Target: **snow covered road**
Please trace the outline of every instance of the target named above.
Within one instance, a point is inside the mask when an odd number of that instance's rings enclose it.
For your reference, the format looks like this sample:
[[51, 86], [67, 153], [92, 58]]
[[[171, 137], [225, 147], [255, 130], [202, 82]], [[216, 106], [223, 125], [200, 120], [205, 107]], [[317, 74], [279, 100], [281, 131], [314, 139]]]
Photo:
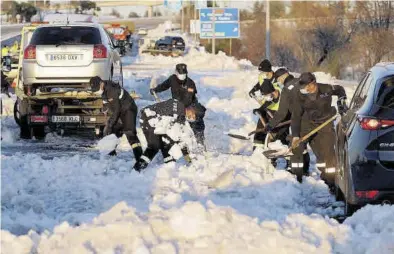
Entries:
[[[142, 56], [137, 59], [124, 59], [127, 63], [154, 64], [161, 63], [162, 68], [140, 69], [131, 67], [124, 69], [125, 87], [129, 90], [136, 90], [143, 98], [136, 102], [140, 108], [153, 102], [148, 92], [152, 76], [158, 84], [170, 74], [175, 63], [182, 60], [189, 64], [190, 77], [196, 81], [199, 100], [207, 107], [206, 124], [206, 141], [209, 152], [189, 166], [182, 160], [175, 163], [163, 165], [159, 155], [142, 175], [130, 170], [135, 161], [127, 141], [122, 139], [119, 155], [114, 158], [101, 158], [94, 141], [73, 137], [61, 137], [51, 133], [43, 142], [19, 140], [17, 127], [12, 118], [12, 99], [3, 98], [7, 116], [2, 116], [1, 202], [2, 206], [1, 225], [1, 253], [202, 253], [394, 253], [394, 208], [390, 206], [366, 206], [341, 224], [333, 218], [343, 214], [342, 203], [335, 202], [327, 187], [316, 174], [299, 184], [290, 173], [278, 169], [272, 174], [266, 172], [266, 161], [259, 153], [252, 154], [250, 143], [230, 138], [222, 133], [232, 130], [247, 132], [254, 129], [256, 120], [251, 111], [256, 106], [254, 101], [248, 97], [247, 92], [255, 82], [257, 71], [249, 64], [224, 56], [219, 56], [212, 65], [212, 56], [204, 53], [192, 52], [193, 57], [187, 56], [177, 59], [158, 57], [155, 62], [150, 56]], [[316, 73], [319, 82], [344, 84], [349, 95], [354, 92], [354, 82], [342, 82], [322, 73]], [[163, 99], [169, 94], [159, 94]]]

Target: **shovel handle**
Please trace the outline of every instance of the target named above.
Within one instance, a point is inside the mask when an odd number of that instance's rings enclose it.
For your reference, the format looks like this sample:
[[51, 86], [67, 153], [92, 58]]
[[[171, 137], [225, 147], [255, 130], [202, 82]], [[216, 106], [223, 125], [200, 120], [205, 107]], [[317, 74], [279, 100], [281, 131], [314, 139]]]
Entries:
[[[290, 120], [283, 122], [278, 124], [278, 125], [274, 127], [274, 129], [277, 128], [287, 125], [289, 125], [291, 122], [291, 120]], [[266, 129], [258, 129], [254, 131], [253, 131], [248, 134], [248, 136], [250, 136], [256, 133], [262, 132]]]
[[336, 114], [330, 118], [320, 125], [304, 136], [293, 145], [291, 146], [290, 150], [297, 148], [300, 144], [319, 131], [330, 123], [337, 118], [338, 114]]
[[157, 96], [156, 92], [153, 91], [153, 97], [154, 97], [156, 102], [161, 102], [160, 98]]

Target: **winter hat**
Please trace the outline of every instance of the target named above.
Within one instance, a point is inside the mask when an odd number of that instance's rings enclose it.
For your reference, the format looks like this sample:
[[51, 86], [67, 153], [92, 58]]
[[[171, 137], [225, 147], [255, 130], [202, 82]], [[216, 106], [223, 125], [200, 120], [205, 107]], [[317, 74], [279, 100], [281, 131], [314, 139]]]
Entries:
[[308, 84], [316, 81], [316, 77], [312, 73], [308, 72], [305, 72], [301, 74], [299, 80], [299, 84], [301, 87], [306, 85]]
[[285, 74], [289, 73], [287, 69], [285, 68], [281, 68], [277, 70], [276, 70], [274, 74], [274, 78], [276, 79]]
[[261, 90], [262, 95], [265, 95], [273, 93], [275, 90], [275, 89], [271, 82], [264, 82], [266, 83], [262, 83], [264, 84], [262, 85], [260, 90]]
[[258, 68], [259, 71], [266, 72], [271, 72], [272, 70], [272, 66], [269, 60], [268, 59], [264, 59], [260, 64]]
[[176, 69], [177, 73], [182, 74], [186, 74], [188, 73], [186, 64], [182, 63], [176, 65]]
[[91, 90], [94, 92], [98, 91], [99, 89], [100, 91], [100, 84], [102, 81], [102, 79], [98, 76], [96, 76], [91, 78], [89, 83], [90, 83]]

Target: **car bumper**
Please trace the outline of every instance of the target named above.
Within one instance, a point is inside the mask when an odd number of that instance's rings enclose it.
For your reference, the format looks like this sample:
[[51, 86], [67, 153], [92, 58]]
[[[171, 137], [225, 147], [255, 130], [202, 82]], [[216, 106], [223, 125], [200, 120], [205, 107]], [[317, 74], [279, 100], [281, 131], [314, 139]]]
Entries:
[[88, 115], [72, 114], [72, 116], [79, 116], [80, 120], [79, 122], [52, 122], [52, 115], [44, 116], [35, 114], [28, 116], [29, 125], [34, 126], [49, 126], [53, 129], [59, 128], [66, 129], [78, 129], [91, 128], [93, 129], [98, 127], [105, 126], [109, 116], [102, 114], [92, 115], [94, 114]]
[[368, 204], [394, 204], [394, 189], [392, 190], [378, 190], [378, 193], [375, 197], [371, 198], [361, 198], [356, 195], [356, 192], [348, 201], [350, 204], [362, 206]]
[[353, 164], [351, 168], [352, 168], [352, 174], [354, 189], [359, 191], [374, 190], [394, 190], [394, 170], [386, 167], [382, 165], [379, 161], [366, 161], [368, 162], [357, 164]]
[[25, 85], [40, 84], [47, 84], [70, 83], [88, 83], [91, 77], [95, 76], [99, 76], [103, 79], [108, 80], [111, 74], [111, 68], [109, 60], [99, 60], [101, 61], [94, 60], [90, 65], [86, 66], [74, 66], [64, 67], [58, 66], [54, 67], [48, 66], [41, 66], [35, 62], [27, 62], [27, 61], [23, 63], [23, 71], [24, 83]]

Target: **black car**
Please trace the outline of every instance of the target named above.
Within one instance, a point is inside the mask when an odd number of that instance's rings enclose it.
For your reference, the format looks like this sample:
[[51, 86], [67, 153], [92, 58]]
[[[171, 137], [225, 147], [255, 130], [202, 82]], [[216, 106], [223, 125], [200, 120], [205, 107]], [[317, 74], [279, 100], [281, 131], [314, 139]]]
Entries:
[[346, 215], [350, 215], [361, 206], [369, 203], [374, 204], [389, 204], [394, 203], [394, 62], [392, 63], [380, 63], [373, 67], [364, 77], [358, 86], [350, 104], [349, 109], [339, 122], [336, 130], [338, 136], [336, 146], [336, 154], [338, 166], [335, 179], [336, 197], [345, 201], [345, 211]]
[[182, 37], [172, 36], [165, 36], [165, 37], [158, 40], [155, 44], [155, 49], [160, 50], [166, 50], [170, 51], [175, 50], [179, 50], [184, 51], [185, 49], [185, 42]]

